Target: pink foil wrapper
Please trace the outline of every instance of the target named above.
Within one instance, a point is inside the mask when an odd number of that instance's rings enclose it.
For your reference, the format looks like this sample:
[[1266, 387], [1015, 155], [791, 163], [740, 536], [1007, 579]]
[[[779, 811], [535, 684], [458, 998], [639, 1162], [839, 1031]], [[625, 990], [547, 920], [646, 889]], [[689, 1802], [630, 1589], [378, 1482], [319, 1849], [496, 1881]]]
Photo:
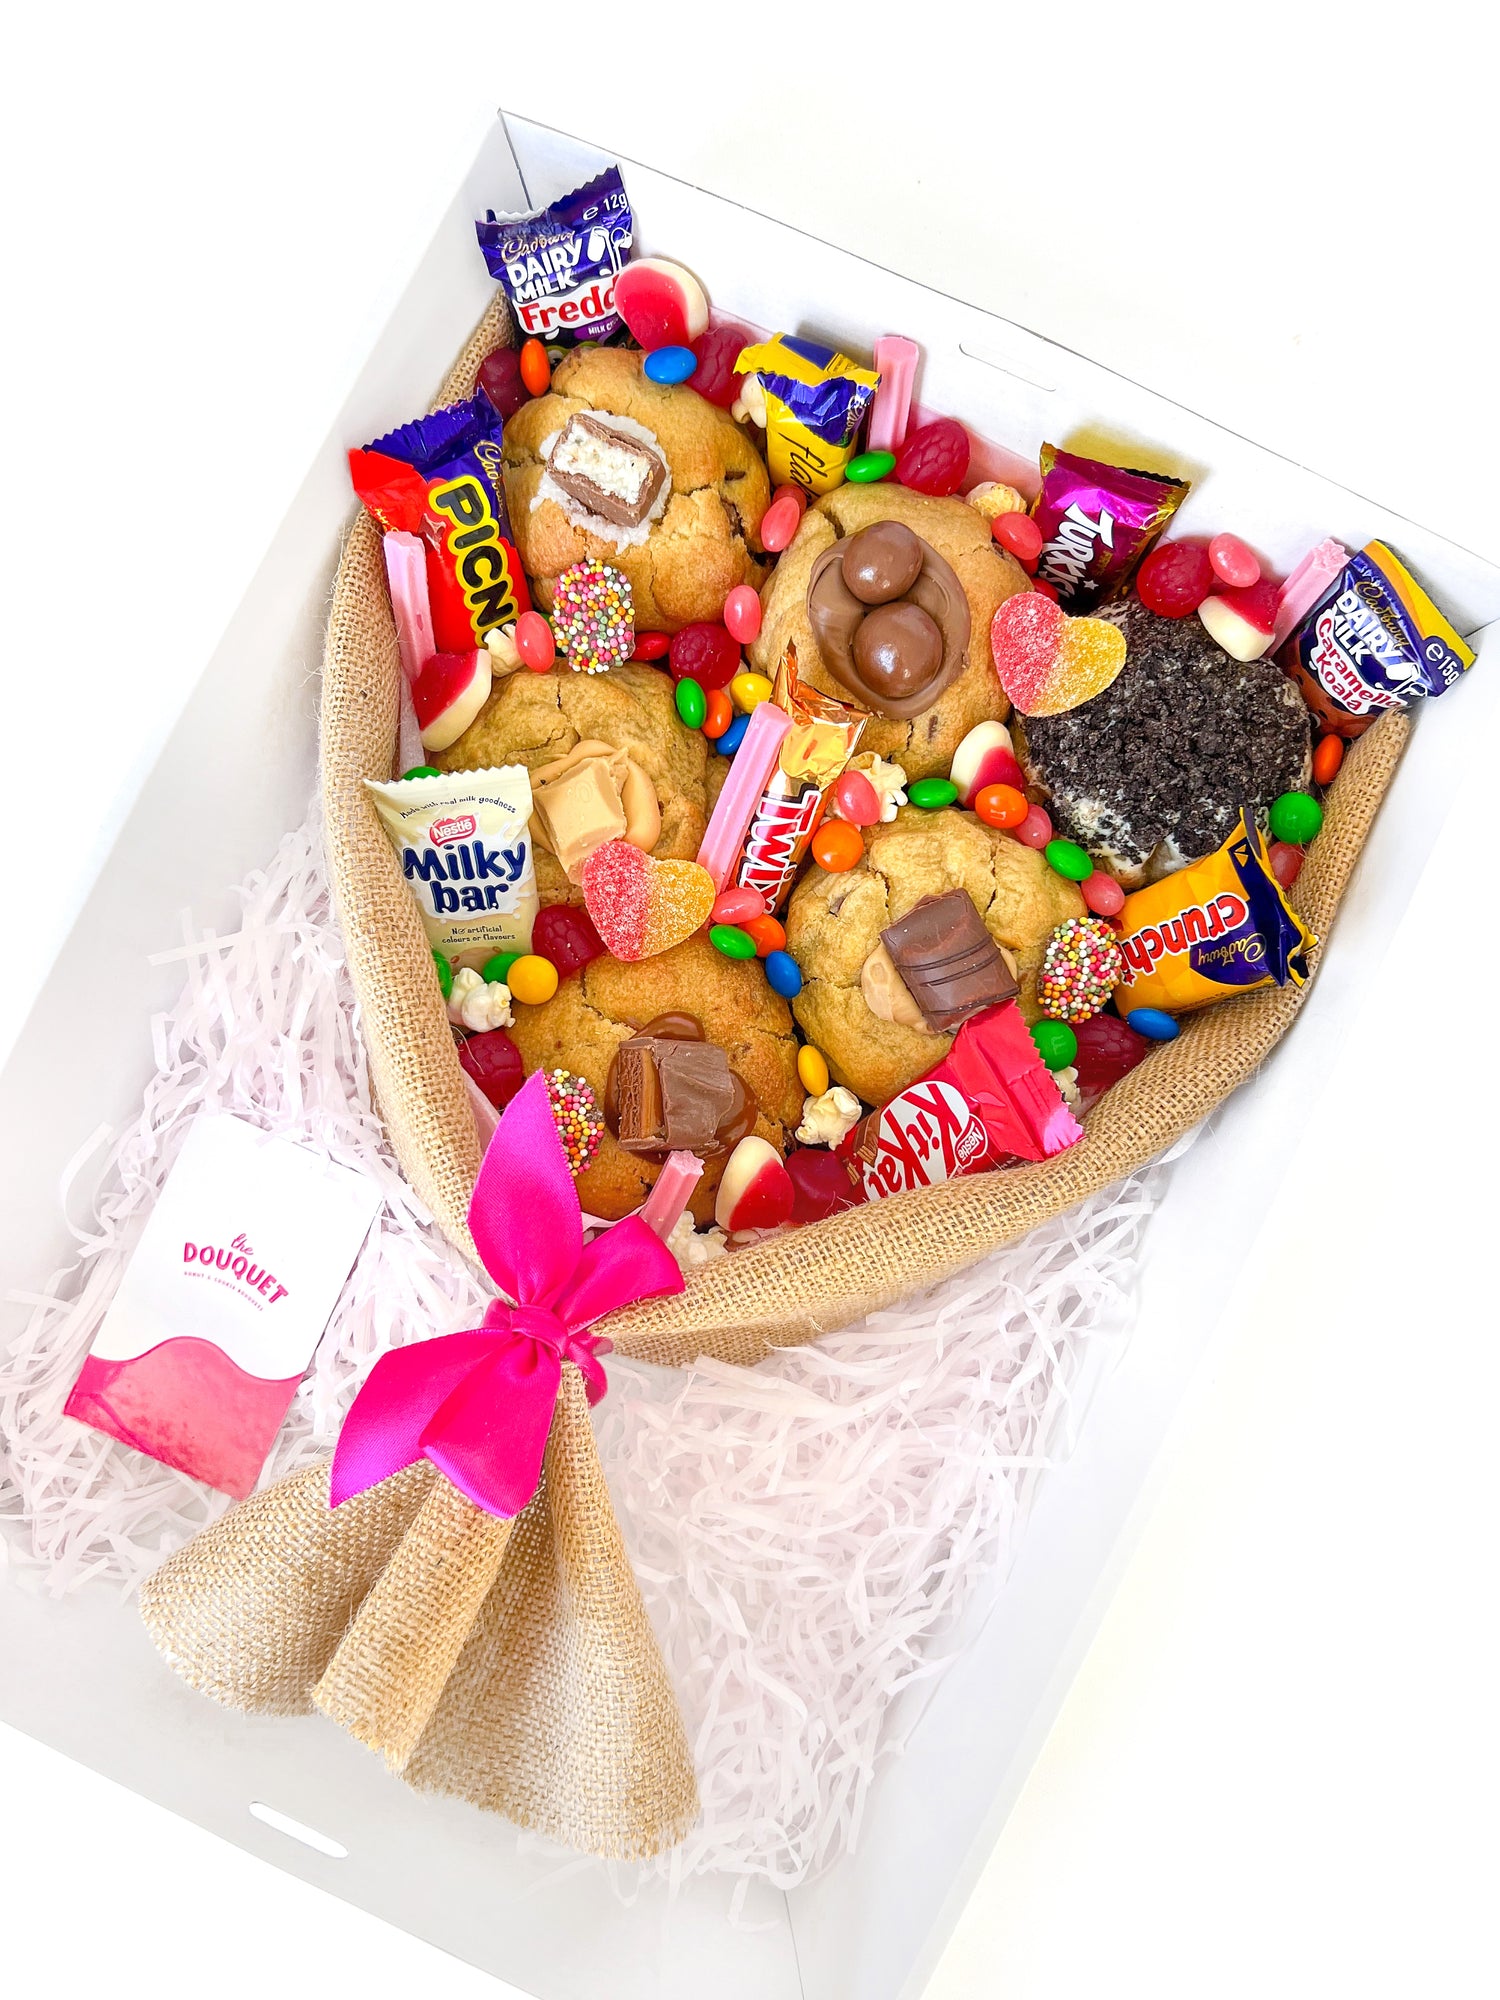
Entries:
[[1190, 483], [1161, 475], [1123, 468], [1077, 456], [1044, 443], [1039, 457], [1043, 483], [1030, 512], [1044, 538], [1036, 574], [1056, 589], [1060, 605], [1071, 613], [1084, 612], [1121, 592], [1186, 495]]

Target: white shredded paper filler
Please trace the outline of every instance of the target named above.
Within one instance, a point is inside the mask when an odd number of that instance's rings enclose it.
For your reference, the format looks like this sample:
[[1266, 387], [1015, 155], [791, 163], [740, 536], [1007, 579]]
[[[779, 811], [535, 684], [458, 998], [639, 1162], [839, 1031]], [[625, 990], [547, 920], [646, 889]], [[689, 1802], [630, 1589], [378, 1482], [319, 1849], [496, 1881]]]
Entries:
[[[1011, 1560], [1040, 1473], [1067, 1453], [1086, 1391], [1128, 1332], [1140, 1232], [1161, 1191], [1161, 1166], [1134, 1177], [926, 1293], [750, 1371], [707, 1362], [670, 1372], [612, 1357], [596, 1430], [627, 1545], [686, 1716], [705, 1809], [685, 1844], [653, 1866], [670, 1879], [713, 1870], [789, 1888], [818, 1874], [855, 1843], [879, 1762], [899, 1748], [895, 1703], [931, 1687], [958, 1643], [960, 1622], [992, 1598]], [[63, 1404], [190, 1122], [203, 1110], [226, 1110], [375, 1177], [384, 1202], [262, 1475], [263, 1485], [330, 1451], [344, 1412], [376, 1356], [403, 1341], [479, 1324], [486, 1295], [402, 1178], [376, 1115], [314, 814], [243, 887], [240, 928], [225, 938], [184, 927], [185, 991], [152, 1025], [157, 1067], [138, 1120], [120, 1137], [101, 1131], [65, 1176], [79, 1259], [22, 1300], [30, 1319], [0, 1363], [0, 1551], [23, 1584], [63, 1594], [93, 1581], [127, 1591], [231, 1502], [62, 1414]]]

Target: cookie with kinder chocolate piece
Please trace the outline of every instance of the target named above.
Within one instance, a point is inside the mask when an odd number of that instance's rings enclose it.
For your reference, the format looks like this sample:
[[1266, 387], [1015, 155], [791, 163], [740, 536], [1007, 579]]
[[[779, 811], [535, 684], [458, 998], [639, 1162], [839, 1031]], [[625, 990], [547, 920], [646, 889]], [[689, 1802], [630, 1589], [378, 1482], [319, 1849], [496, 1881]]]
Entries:
[[[749, 653], [752, 668], [770, 674], [791, 644], [809, 686], [871, 712], [860, 747], [902, 767], [909, 779], [946, 775], [957, 745], [980, 721], [1006, 719], [1010, 707], [991, 666], [988, 634], [996, 610], [1006, 599], [1031, 587], [1021, 566], [993, 542], [987, 521], [961, 498], [928, 496], [882, 481], [872, 485], [844, 485], [811, 504], [764, 592], [762, 628]], [[872, 593], [861, 599], [843, 567], [843, 555], [864, 531], [889, 523], [896, 530], [859, 545], [850, 561], [855, 585]]]
[[[578, 1181], [584, 1210], [614, 1221], [642, 1204], [684, 1128], [671, 1123], [683, 1105], [698, 1122], [691, 1131], [704, 1144], [705, 1172], [692, 1197], [691, 1210], [700, 1226], [711, 1222], [722, 1169], [738, 1139], [753, 1131], [784, 1155], [803, 1110], [804, 1093], [797, 1074], [797, 1038], [787, 1003], [770, 990], [758, 962], [726, 959], [700, 935], [656, 956], [624, 964], [605, 954], [593, 960], [542, 1005], [519, 1008], [510, 1032], [527, 1072], [564, 1068], [585, 1079], [604, 1108], [607, 1128], [596, 1155]], [[621, 1052], [627, 1043], [640, 1044], [625, 1059], [624, 1089], [631, 1094], [628, 1123], [620, 1126]], [[698, 1047], [679, 1058], [657, 1044], [686, 1039]]]
[[557, 364], [548, 393], [524, 405], [504, 426], [504, 484], [517, 545], [537, 604], [550, 611], [557, 577], [590, 557], [620, 570], [629, 582], [636, 630], [673, 633], [686, 624], [719, 620], [728, 592], [744, 583], [759, 587], [764, 574], [759, 528], [771, 495], [767, 472], [755, 444], [727, 413], [684, 385], [657, 383], [643, 373], [643, 355], [630, 349], [581, 346]]
[[[886, 1102], [946, 1055], [966, 1004], [1002, 990], [989, 984], [997, 969], [980, 961], [977, 937], [944, 925], [942, 937], [931, 936], [932, 904], [963, 890], [1020, 989], [1019, 1005], [1027, 1022], [1039, 1019], [1038, 979], [1048, 941], [1059, 923], [1087, 914], [1079, 889], [1056, 873], [1041, 854], [957, 807], [932, 812], [905, 805], [892, 821], [863, 829], [864, 858], [847, 872], [810, 869], [794, 890], [786, 916], [787, 948], [803, 970], [804, 984], [791, 1005], [804, 1034], [825, 1055], [832, 1078], [871, 1105]], [[931, 993], [933, 967], [940, 960], [974, 980], [943, 1031], [935, 1031], [923, 1008], [942, 1004], [948, 995]], [[904, 949], [919, 964], [915, 993], [905, 985], [897, 965]], [[910, 921], [925, 904], [926, 917]]]

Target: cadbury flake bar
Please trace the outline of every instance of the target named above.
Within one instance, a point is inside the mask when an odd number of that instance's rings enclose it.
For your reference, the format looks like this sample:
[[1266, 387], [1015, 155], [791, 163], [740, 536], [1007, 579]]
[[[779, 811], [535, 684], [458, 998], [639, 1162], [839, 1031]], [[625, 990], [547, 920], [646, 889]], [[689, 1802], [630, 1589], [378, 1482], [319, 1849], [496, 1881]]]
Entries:
[[398, 857], [405, 880], [418, 905], [430, 945], [457, 965], [479, 969], [488, 958], [500, 952], [528, 953], [539, 905], [529, 825], [533, 801], [529, 774], [523, 765], [389, 781], [365, 780], [380, 819]]
[[753, 812], [739, 862], [732, 872], [735, 883], [758, 890], [766, 899], [767, 910], [773, 914], [783, 905], [820, 821], [827, 795], [848, 765], [869, 715], [801, 685], [796, 666], [795, 649], [790, 647], [777, 672], [771, 702], [792, 719], [760, 799]]
[[1318, 941], [1292, 908], [1270, 866], [1265, 840], [1249, 810], [1244, 810], [1234, 832], [1216, 852], [1126, 897], [1120, 916], [1120, 947], [1128, 976], [1112, 997], [1122, 1018], [1137, 1008], [1153, 1008], [1177, 1015], [1267, 985], [1304, 984], [1309, 976], [1308, 954]]
[[618, 166], [614, 164], [584, 186], [531, 214], [497, 217], [492, 210], [475, 227], [487, 267], [509, 298], [522, 339], [535, 336], [550, 346], [569, 346], [582, 341], [608, 342], [624, 332], [614, 305], [614, 281], [629, 258], [633, 240], [633, 218]]
[[[815, 342], [778, 333], [771, 340], [744, 348], [735, 362], [735, 372], [757, 379], [763, 401], [767, 459], [773, 485], [794, 484], [813, 495], [827, 493], [842, 483], [866, 414], [880, 382], [879, 372], [859, 366], [844, 354]], [[761, 422], [759, 402], [746, 398], [754, 418]]]
[[1059, 603], [1070, 613], [1080, 613], [1120, 593], [1189, 490], [1189, 482], [1091, 460], [1044, 443], [1040, 451], [1041, 489], [1030, 511], [1044, 539], [1035, 574], [1056, 589]]
[[1459, 681], [1477, 657], [1392, 551], [1378, 540], [1347, 560], [1315, 607], [1292, 632], [1279, 656], [1281, 666], [1298, 684], [1315, 716], [1327, 727], [1348, 738], [1360, 734], [1382, 712], [1446, 692]]

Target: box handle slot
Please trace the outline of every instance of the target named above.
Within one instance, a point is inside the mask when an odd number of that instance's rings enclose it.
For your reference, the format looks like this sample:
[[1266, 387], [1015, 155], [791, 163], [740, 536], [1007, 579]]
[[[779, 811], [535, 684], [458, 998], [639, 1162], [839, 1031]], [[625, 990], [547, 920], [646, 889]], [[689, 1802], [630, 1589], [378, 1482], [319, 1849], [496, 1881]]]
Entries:
[[249, 1802], [249, 1814], [264, 1824], [330, 1858], [341, 1859], [348, 1858], [348, 1850], [336, 1840], [258, 1800]]

